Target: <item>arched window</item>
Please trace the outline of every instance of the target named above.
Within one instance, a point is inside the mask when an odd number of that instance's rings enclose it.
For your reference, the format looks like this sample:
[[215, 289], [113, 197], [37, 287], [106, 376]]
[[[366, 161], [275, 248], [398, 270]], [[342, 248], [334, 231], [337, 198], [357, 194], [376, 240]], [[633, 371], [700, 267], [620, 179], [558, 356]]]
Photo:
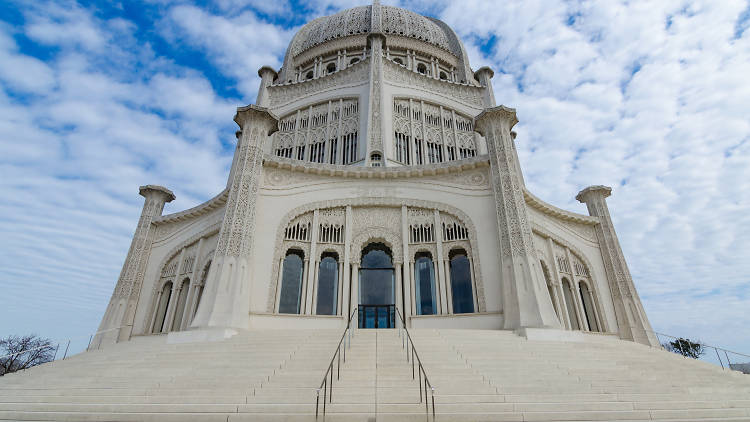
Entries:
[[294, 250], [289, 250], [283, 262], [281, 295], [279, 303], [279, 313], [299, 314], [301, 309], [301, 297], [304, 262], [304, 255], [302, 251]]
[[416, 307], [418, 315], [430, 315], [437, 314], [437, 301], [435, 285], [435, 277], [434, 266], [431, 254], [425, 252], [421, 252], [415, 255], [414, 271], [415, 269], [415, 285]]
[[400, 58], [394, 58], [393, 61], [398, 64], [401, 65], [403, 65], [403, 60]]
[[327, 73], [332, 73], [336, 71], [336, 64], [334, 63], [329, 63], [326, 68]]
[[593, 296], [587, 285], [584, 281], [579, 281], [579, 290], [582, 302], [587, 323], [590, 331], [601, 331], [598, 325], [596, 317], [596, 312], [593, 300]]
[[571, 329], [576, 330], [580, 329], [578, 322], [576, 310], [575, 311], [576, 304], [574, 300], [574, 297], [570, 283], [566, 278], [563, 278], [562, 281], [563, 292], [566, 304], [567, 311], [568, 317], [570, 321]]
[[316, 314], [321, 315], [334, 315], [337, 313], [338, 273], [338, 256], [334, 253], [323, 253], [319, 266]]
[[447, 80], [447, 74], [444, 72], [440, 72], [439, 76], [441, 80]]
[[545, 284], [546, 284], [549, 296], [558, 319], [560, 319], [559, 311], [556, 304], [554, 288], [552, 284], [551, 279], [548, 268], [544, 261], [540, 260], [540, 264], [545, 280]]
[[352, 58], [349, 63], [352, 64], [354, 64], [360, 61], [360, 59], [356, 57], [354, 58]]
[[313, 75], [313, 71], [308, 71], [305, 78], [308, 80], [311, 79], [313, 79], [314, 73]]
[[392, 255], [391, 249], [382, 243], [369, 243], [362, 251], [360, 274], [360, 282], [359, 303], [367, 305], [383, 305], [395, 303], [394, 274]]
[[153, 333], [158, 333], [162, 332], [164, 325], [166, 314], [167, 309], [171, 295], [172, 291], [172, 282], [168, 282], [164, 284], [161, 292], [160, 297], [155, 316], [153, 328]]
[[205, 288], [205, 285], [209, 272], [212, 261], [210, 259], [205, 266], [202, 275], [201, 283], [197, 288], [196, 296], [193, 314], [193, 318], [198, 308], [201, 302], [202, 294]]
[[451, 250], [449, 255], [450, 265], [450, 273], [453, 313], [457, 314], [462, 313], [475, 313], [470, 263], [465, 250], [461, 249]]
[[172, 329], [176, 331], [181, 329], [182, 322], [190, 284], [190, 280], [187, 278], [183, 280], [179, 294], [174, 316], [174, 323]]
[[378, 153], [372, 153], [370, 159], [371, 157], [371, 164], [373, 167], [377, 167], [381, 166], [381, 164], [382, 156]]
[[425, 74], [427, 70], [427, 69], [424, 63], [419, 63], [417, 67], [417, 71], [422, 74]]

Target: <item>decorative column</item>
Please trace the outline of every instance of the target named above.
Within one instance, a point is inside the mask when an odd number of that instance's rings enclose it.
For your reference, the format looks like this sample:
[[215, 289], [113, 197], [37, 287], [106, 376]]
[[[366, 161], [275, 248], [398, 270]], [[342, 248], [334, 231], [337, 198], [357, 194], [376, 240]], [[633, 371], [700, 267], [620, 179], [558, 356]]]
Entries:
[[495, 73], [488, 67], [484, 66], [477, 70], [474, 75], [479, 82], [481, 86], [485, 88], [484, 97], [484, 104], [486, 108], [494, 107], [496, 105], [493, 86], [492, 85], [491, 80]]
[[611, 195], [611, 187], [598, 185], [585, 188], [575, 197], [578, 201], [586, 204], [590, 215], [600, 218], [595, 229], [614, 305], [619, 337], [640, 343], [655, 346], [659, 344], [658, 340], [653, 332], [635, 287], [615, 231], [607, 205], [606, 198]]
[[155, 303], [155, 309], [150, 326], [149, 333], [153, 333], [158, 315], [158, 310], [160, 306], [161, 300], [161, 298], [163, 294], [163, 289], [159, 289], [157, 297]]
[[109, 304], [97, 331], [105, 331], [98, 334], [92, 343], [97, 345], [114, 343], [128, 340], [132, 334], [136, 308], [141, 291], [146, 265], [149, 257], [155, 229], [152, 225], [153, 218], [161, 216], [165, 203], [170, 202], [176, 198], [170, 190], [153, 184], [139, 187], [139, 194], [145, 198], [141, 214], [125, 261]]
[[588, 322], [586, 318], [580, 294], [580, 290], [578, 282], [575, 278], [575, 268], [569, 248], [565, 247], [565, 257], [570, 267], [571, 285], [573, 299], [579, 326], [582, 331], [586, 331], [587, 326], [590, 329]]
[[398, 308], [402, 311], [402, 294], [403, 290], [402, 275], [402, 262], [395, 262], [395, 303]]
[[532, 233], [528, 218], [521, 184], [515, 169], [515, 159], [510, 132], [513, 126], [518, 122], [515, 110], [502, 106], [498, 106], [483, 111], [476, 119], [476, 128], [487, 140], [491, 165], [491, 174], [495, 200], [498, 234], [500, 242], [500, 265], [502, 270], [501, 283], [503, 303], [504, 327], [510, 329], [541, 327], [559, 328], [560, 326], [552, 305], [532, 240]]
[[350, 313], [357, 309], [359, 304], [359, 276], [358, 278], [359, 263], [354, 261], [351, 265], [351, 277], [352, 277], [350, 297]]
[[386, 163], [383, 145], [382, 126], [383, 106], [382, 102], [383, 92], [383, 82], [382, 58], [384, 41], [384, 36], [379, 32], [380, 22], [380, 4], [376, 1], [372, 8], [372, 31], [368, 36], [368, 40], [371, 49], [369, 99], [369, 103], [367, 121], [367, 130], [368, 138], [365, 161], [366, 165], [370, 165], [370, 158], [373, 152], [381, 154], [383, 165]]
[[247, 328], [249, 321], [251, 284], [253, 280], [252, 255], [255, 237], [255, 220], [258, 189], [261, 183], [263, 148], [269, 137], [277, 127], [277, 119], [264, 108], [253, 105], [239, 108], [233, 120], [241, 127], [238, 146], [235, 152], [235, 166], [217, 246], [214, 259], [209, 271], [203, 296], [204, 306], [200, 306], [191, 327], [213, 326]]
[[435, 268], [435, 276], [438, 282], [437, 286], [439, 293], [439, 305], [440, 311], [439, 313], [444, 315], [449, 313], [448, 295], [447, 276], [444, 270], [443, 260], [442, 227], [440, 219], [440, 212], [436, 208], [434, 211], [434, 233], [436, 244], [436, 255], [433, 260]]
[[[402, 310], [405, 321], [408, 327], [412, 313], [411, 288], [412, 284], [409, 270], [411, 258], [409, 248], [408, 210], [406, 205], [402, 205], [401, 210], [402, 236], [402, 247], [404, 260], [403, 265], [403, 272], [406, 274], [402, 277], [403, 283], [403, 308]], [[411, 110], [409, 112], [411, 115]]]
[[549, 255], [552, 257], [552, 262], [550, 263], [551, 279], [552, 286], [556, 294], [555, 295], [558, 301], [557, 303], [557, 307], [559, 311], [559, 318], [563, 327], [571, 330], [572, 327], [567, 310], [567, 306], [565, 300], [564, 293], [561, 286], [561, 276], [558, 269], [553, 243], [551, 238], [547, 238], [547, 246]]
[[344, 256], [343, 259], [344, 276], [343, 280], [344, 286], [344, 293], [342, 297], [343, 302], [342, 307], [342, 313], [345, 318], [349, 318], [353, 310], [351, 298], [352, 298], [352, 276], [350, 262], [351, 258], [351, 254], [350, 250], [351, 246], [352, 228], [352, 210], [351, 206], [347, 206], [345, 210]]
[[258, 70], [258, 74], [261, 79], [261, 83], [258, 92], [256, 101], [256, 105], [263, 107], [267, 107], [269, 98], [268, 93], [268, 88], [278, 76], [277, 72], [269, 66], [263, 66]]
[[[452, 288], [450, 272], [450, 264], [448, 258], [444, 257], [443, 260], [443, 265], [445, 277], [446, 291], [446, 298], [448, 311], [449, 315], [454, 313], [452, 299]], [[476, 303], [475, 308], [476, 310]]]
[[184, 267], [185, 255], [186, 249], [182, 247], [178, 260], [178, 264], [176, 270], [175, 277], [172, 284], [172, 291], [165, 315], [166, 327], [165, 332], [169, 332], [173, 330], [174, 319], [176, 310], [179, 300], [179, 296], [182, 289], [182, 277], [181, 277]]
[[192, 266], [192, 270], [189, 278], [190, 278], [188, 293], [181, 321], [181, 325], [178, 329], [182, 330], [188, 327], [190, 323], [190, 317], [193, 315], [194, 301], [198, 287], [200, 283], [198, 279], [200, 272], [199, 266], [201, 263], [199, 260], [202, 255], [202, 251], [204, 243], [204, 238], [201, 238], [196, 249], [195, 257]]
[[313, 213], [311, 232], [311, 238], [309, 263], [309, 268], [306, 268], [306, 274], [308, 282], [306, 288], [306, 294], [303, 292], [305, 299], [304, 313], [309, 314], [315, 314], [314, 305], [315, 307], [316, 302], [314, 294], [317, 289], [316, 285], [319, 263], [317, 252], [317, 245], [319, 226], [319, 210], [315, 209]]

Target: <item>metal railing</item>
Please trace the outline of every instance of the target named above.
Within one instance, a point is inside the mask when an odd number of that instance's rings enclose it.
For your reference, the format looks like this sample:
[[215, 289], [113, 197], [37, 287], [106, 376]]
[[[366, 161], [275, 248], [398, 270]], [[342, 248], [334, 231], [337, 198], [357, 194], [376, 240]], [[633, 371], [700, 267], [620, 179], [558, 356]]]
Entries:
[[[342, 354], [344, 363], [346, 362], [346, 349], [351, 347], [351, 341], [353, 329], [351, 322], [358, 309], [354, 308], [347, 321], [347, 326], [343, 333], [335, 351], [327, 368], [326, 372], [320, 385], [316, 391], [316, 411], [315, 413], [317, 421], [319, 415], [320, 393], [323, 389], [323, 417], [325, 417], [326, 411], [326, 401], [332, 402], [334, 378], [333, 380], [334, 367], [336, 367], [336, 380], [340, 379], [340, 373]], [[342, 348], [342, 343], [344, 347]]]
[[[418, 382], [420, 397], [420, 404], [424, 400], [426, 413], [428, 417], [430, 412], [429, 408], [428, 391], [431, 393], [432, 416], [435, 421], [435, 409], [434, 394], [435, 390], [428, 378], [426, 372], [417, 352], [412, 339], [406, 325], [405, 320], [397, 306], [396, 311], [398, 317], [396, 322], [401, 322], [400, 327], [397, 327], [399, 331], [399, 335], [402, 340], [402, 348], [405, 348], [407, 361], [412, 364], [412, 379], [420, 378]], [[408, 349], [411, 344], [411, 355]], [[415, 373], [415, 361], [416, 363], [416, 376]]]
[[[89, 351], [90, 349], [93, 338], [99, 334], [115, 330], [119, 330], [124, 327], [117, 327], [105, 330], [101, 330], [87, 336], [81, 336], [64, 339], [57, 342], [51, 342], [45, 345], [1, 356], [0, 359], [4, 359], [25, 354], [43, 349], [51, 350], [53, 346], [55, 350], [51, 360], [39, 363], [41, 364], [53, 362], [59, 360], [66, 360], [71, 344], [74, 340], [83, 340], [88, 338], [88, 343], [84, 351]], [[57, 358], [61, 344], [66, 344], [65, 350], [61, 359]], [[22, 368], [21, 371], [24, 371], [39, 364]], [[26, 363], [30, 363], [28, 360]]]
[[[700, 341], [693, 341], [683, 337], [677, 337], [649, 330], [644, 330], [655, 335], [659, 343], [659, 347], [666, 351], [673, 352], [680, 354], [686, 357], [690, 357], [676, 350], [674, 351], [667, 349], [662, 341], [662, 337], [672, 340], [679, 347], [685, 341], [685, 349], [689, 348], [689, 342], [699, 343], [704, 349], [712, 350], [715, 353], [708, 353], [705, 359], [701, 359], [703, 355], [694, 356], [695, 359], [707, 361], [714, 364], [718, 363], [723, 369], [734, 369], [733, 366], [739, 367], [740, 364], [748, 364], [750, 367], [750, 355], [736, 352], [726, 349], [706, 344]], [[730, 355], [735, 356], [735, 363], [730, 359]], [[713, 354], [716, 355], [717, 361], [713, 361]], [[744, 358], [745, 362], [739, 362], [740, 358]], [[726, 362], [722, 361], [722, 353]]]

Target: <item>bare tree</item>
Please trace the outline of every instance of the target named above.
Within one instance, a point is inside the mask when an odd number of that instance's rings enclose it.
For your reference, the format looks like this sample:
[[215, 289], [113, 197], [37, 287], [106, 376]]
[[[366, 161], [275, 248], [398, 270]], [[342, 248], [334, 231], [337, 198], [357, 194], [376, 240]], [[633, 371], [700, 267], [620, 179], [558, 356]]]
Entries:
[[663, 344], [663, 347], [668, 351], [692, 358], [697, 359], [705, 353], [704, 345], [699, 341], [693, 341], [689, 339], [681, 338], [677, 339]]
[[33, 335], [19, 336], [11, 335], [5, 338], [0, 339], [0, 376], [28, 368], [51, 361], [54, 357], [55, 349], [51, 340]]

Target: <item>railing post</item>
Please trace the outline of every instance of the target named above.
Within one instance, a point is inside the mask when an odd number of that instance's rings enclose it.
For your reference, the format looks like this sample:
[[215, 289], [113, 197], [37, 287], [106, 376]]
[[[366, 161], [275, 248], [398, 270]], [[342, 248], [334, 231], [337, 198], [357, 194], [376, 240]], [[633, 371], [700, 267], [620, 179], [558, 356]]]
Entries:
[[731, 362], [728, 356], [728, 354], [726, 350], [723, 350], [725, 354], [729, 368], [730, 370], [731, 368]]
[[64, 359], [66, 358], [70, 343], [70, 340], [68, 340], [66, 347], [66, 349], [62, 360], [66, 360]]
[[90, 335], [90, 338], [87, 346], [86, 351], [88, 351], [90, 347], [92, 339], [93, 339], [93, 335], [94, 334]]
[[319, 395], [320, 391], [319, 387], [316, 391], [316, 411], [315, 413], [316, 417], [316, 421], [318, 419], [319, 409]]
[[715, 351], [720, 364], [723, 370], [725, 368], [722, 361], [721, 361], [719, 353], [717, 348], [713, 347]]
[[326, 401], [327, 401], [326, 397], [327, 385], [327, 381], [324, 381], [323, 388], [324, 393], [323, 408], [323, 414], [325, 418], [326, 410]]
[[333, 373], [332, 371], [333, 367], [333, 363], [332, 361], [331, 365], [330, 369], [329, 367], [331, 380], [330, 386], [329, 403], [333, 402], [332, 401], [333, 385]]
[[434, 393], [434, 387], [431, 386], [430, 389], [431, 387], [432, 406], [433, 421], [435, 421], [435, 410]]
[[59, 347], [59, 342], [56, 346], [55, 353], [52, 360], [53, 362], [56, 358], [56, 357]]
[[420, 395], [420, 404], [422, 401], [422, 380], [421, 375], [422, 377], [421, 370], [421, 362], [420, 365], [418, 368], [418, 373], [419, 379], [418, 383]]

